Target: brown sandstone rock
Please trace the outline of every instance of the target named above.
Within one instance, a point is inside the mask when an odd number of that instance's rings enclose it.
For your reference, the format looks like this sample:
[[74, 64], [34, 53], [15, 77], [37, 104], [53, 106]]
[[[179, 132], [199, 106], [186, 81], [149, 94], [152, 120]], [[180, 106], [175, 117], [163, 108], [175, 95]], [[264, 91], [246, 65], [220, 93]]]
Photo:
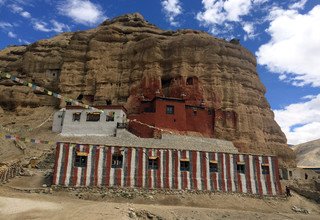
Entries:
[[[242, 152], [275, 154], [279, 156], [288, 164], [293, 163], [294, 155], [293, 151], [288, 148], [285, 136], [274, 119], [274, 115], [264, 95], [266, 91], [256, 71], [256, 59], [250, 52], [241, 46], [212, 36], [204, 32], [191, 30], [165, 31], [160, 29], [144, 20], [140, 14], [129, 14], [105, 21], [98, 27], [92, 30], [61, 34], [53, 38], [36, 42], [28, 46], [20, 46], [8, 47], [0, 52], [0, 70], [9, 72], [19, 77], [29, 80], [73, 98], [77, 98], [79, 94], [94, 96], [95, 103], [104, 104], [106, 100], [111, 100], [113, 104], [124, 104], [130, 113], [135, 113], [142, 98], [150, 98], [157, 92], [168, 96], [181, 98], [182, 94], [193, 104], [198, 104], [203, 101], [209, 107], [214, 107], [219, 115], [215, 127], [215, 137], [233, 141]], [[27, 106], [56, 105], [55, 101], [43, 95], [30, 92], [30, 89], [7, 80], [0, 80], [0, 104], [3, 108], [12, 109], [19, 105]], [[195, 82], [191, 86], [186, 84], [189, 78], [194, 78]]]

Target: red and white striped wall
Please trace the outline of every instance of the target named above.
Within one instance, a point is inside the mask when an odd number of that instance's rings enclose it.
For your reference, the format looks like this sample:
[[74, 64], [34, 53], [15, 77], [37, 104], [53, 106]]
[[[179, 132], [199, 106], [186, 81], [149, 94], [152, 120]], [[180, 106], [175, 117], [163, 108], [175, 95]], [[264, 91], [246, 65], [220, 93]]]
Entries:
[[[120, 147], [92, 145], [63, 143], [57, 143], [55, 165], [53, 181], [53, 185], [74, 186], [137, 187], [153, 189], [155, 188], [201, 190], [244, 193], [266, 195], [277, 195], [281, 194], [281, 189], [279, 175], [278, 159], [273, 156], [269, 156], [223, 153], [168, 149], [159, 149], [135, 147]], [[123, 154], [123, 163], [122, 168], [111, 168], [112, 156], [114, 152]], [[79, 167], [75, 166], [75, 157], [78, 152], [83, 152], [87, 157], [87, 163], [85, 167]], [[157, 157], [158, 163], [158, 169], [148, 169], [148, 163], [149, 157]], [[180, 171], [180, 160], [185, 160], [189, 161], [190, 165], [189, 171]], [[209, 165], [209, 161], [215, 161], [218, 165], [218, 172], [210, 172]], [[245, 173], [241, 173], [237, 171], [237, 163], [245, 165]], [[269, 174], [262, 174], [262, 165], [269, 167]]]

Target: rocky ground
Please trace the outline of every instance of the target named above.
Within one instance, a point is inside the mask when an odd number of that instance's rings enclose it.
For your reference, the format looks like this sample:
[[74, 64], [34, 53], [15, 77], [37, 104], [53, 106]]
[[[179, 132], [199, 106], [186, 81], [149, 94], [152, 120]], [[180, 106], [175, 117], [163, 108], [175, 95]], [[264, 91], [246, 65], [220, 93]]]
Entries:
[[294, 193], [292, 197], [288, 198], [266, 198], [262, 198], [238, 194], [202, 193], [179, 191], [148, 191], [128, 189], [85, 189], [63, 188], [52, 188], [47, 185], [46, 170], [29, 170], [30, 176], [21, 176], [11, 180], [0, 187], [0, 219], [111, 219], [319, 219], [320, 211], [320, 205], [306, 199]]

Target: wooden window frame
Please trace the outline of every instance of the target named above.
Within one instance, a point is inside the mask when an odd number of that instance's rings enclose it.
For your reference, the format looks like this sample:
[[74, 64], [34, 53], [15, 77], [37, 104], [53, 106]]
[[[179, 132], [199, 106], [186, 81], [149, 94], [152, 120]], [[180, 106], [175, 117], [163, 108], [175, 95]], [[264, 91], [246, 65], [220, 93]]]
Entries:
[[123, 155], [121, 154], [114, 154], [112, 155], [111, 168], [122, 168], [123, 166]]
[[173, 115], [174, 115], [174, 110], [175, 110], [173, 105], [166, 105], [166, 114]]

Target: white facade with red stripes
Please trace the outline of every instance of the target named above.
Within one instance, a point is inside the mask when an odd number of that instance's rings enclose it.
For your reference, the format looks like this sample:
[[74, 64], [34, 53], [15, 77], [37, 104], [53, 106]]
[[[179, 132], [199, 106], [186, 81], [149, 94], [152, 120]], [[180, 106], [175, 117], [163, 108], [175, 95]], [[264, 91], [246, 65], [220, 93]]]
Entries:
[[[281, 194], [281, 189], [279, 175], [278, 159], [274, 156], [222, 153], [185, 150], [166, 149], [131, 147], [118, 147], [99, 145], [90, 145], [66, 143], [57, 143], [53, 185], [72, 186], [113, 187], [133, 187], [155, 189], [179, 189], [200, 190], [244, 193], [266, 195], [277, 195]], [[122, 162], [121, 167], [115, 168], [112, 167], [112, 155], [122, 155]], [[75, 162], [77, 155], [82, 155], [85, 159], [85, 164], [81, 167], [77, 166]], [[157, 167], [152, 169], [148, 166], [150, 158], [157, 160]], [[180, 167], [184, 160], [189, 166], [187, 170], [182, 170]], [[217, 170], [210, 169], [210, 163], [216, 164]]]

